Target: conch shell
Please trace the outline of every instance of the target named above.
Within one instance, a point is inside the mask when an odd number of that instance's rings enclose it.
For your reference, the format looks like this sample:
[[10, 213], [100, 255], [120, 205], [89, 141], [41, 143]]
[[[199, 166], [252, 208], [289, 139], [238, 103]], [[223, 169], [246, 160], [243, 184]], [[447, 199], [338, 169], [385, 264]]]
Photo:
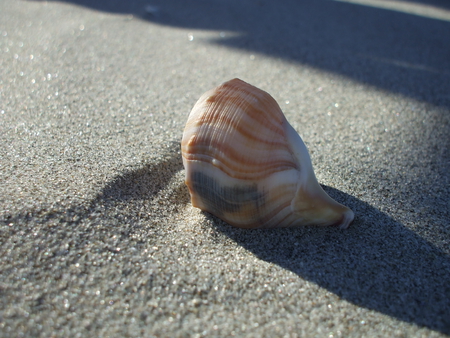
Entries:
[[232, 225], [241, 228], [265, 228], [316, 225], [322, 226], [333, 225], [347, 228], [354, 218], [352, 210], [338, 203], [326, 194], [316, 179], [307, 148], [298, 134], [288, 122], [276, 101], [267, 93], [239, 79], [233, 79], [203, 94], [191, 111], [184, 131], [181, 145], [183, 161], [186, 172], [186, 183], [189, 189], [193, 206], [213, 214]]

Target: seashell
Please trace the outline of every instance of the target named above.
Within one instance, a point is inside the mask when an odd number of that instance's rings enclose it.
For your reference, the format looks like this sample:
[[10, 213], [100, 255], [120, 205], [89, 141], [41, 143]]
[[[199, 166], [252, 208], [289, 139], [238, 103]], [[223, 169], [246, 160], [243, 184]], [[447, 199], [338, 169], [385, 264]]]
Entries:
[[338, 203], [328, 196], [319, 184], [315, 176], [308, 151], [301, 138], [288, 122], [276, 101], [267, 93], [239, 79], [233, 79], [203, 94], [192, 109], [184, 131], [181, 145], [183, 162], [186, 172], [186, 183], [190, 192], [192, 205], [213, 214], [232, 225], [241, 228], [266, 228], [308, 225], [317, 225], [321, 226], [334, 225], [347, 228], [354, 218], [352, 210]]

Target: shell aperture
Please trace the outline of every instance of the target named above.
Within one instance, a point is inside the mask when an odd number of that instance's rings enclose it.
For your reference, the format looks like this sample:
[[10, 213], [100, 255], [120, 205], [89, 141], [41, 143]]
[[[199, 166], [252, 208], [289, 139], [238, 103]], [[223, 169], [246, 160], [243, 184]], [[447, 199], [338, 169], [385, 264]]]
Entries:
[[298, 134], [288, 122], [276, 101], [267, 93], [239, 79], [233, 79], [203, 94], [192, 109], [184, 131], [181, 145], [183, 161], [186, 172], [186, 183], [189, 189], [193, 206], [211, 213], [234, 226], [242, 228], [265, 228], [316, 225], [322, 226], [336, 225], [346, 229], [353, 220], [354, 214], [350, 209], [338, 203], [328, 196], [319, 184], [315, 176], [307, 148]]

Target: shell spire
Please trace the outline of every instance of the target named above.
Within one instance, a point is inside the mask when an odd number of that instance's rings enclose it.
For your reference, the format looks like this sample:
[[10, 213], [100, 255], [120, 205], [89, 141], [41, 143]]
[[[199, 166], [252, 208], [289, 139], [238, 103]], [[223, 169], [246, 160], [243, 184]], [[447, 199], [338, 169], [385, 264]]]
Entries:
[[186, 183], [189, 189], [193, 206], [213, 214], [234, 226], [242, 228], [266, 228], [311, 225], [325, 226], [332, 225], [347, 228], [354, 218], [353, 212], [327, 195], [316, 179], [307, 148], [297, 133], [288, 122], [276, 101], [267, 93], [239, 79], [233, 79], [203, 94], [192, 109], [184, 131], [181, 145], [183, 161], [186, 172]]

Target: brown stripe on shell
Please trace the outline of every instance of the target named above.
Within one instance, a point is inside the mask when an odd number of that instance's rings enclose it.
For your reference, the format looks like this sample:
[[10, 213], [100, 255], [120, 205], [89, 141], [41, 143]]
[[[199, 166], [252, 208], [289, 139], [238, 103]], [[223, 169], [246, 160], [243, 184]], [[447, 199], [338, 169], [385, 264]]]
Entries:
[[[285, 151], [283, 148], [275, 147], [269, 150], [265, 149], [252, 149], [249, 147], [243, 147], [239, 148], [230, 146], [230, 145], [221, 143], [220, 140], [213, 139], [210, 143], [201, 143], [193, 145], [184, 150], [186, 151], [186, 155], [203, 155], [210, 156], [215, 159], [224, 163], [230, 162], [230, 167], [236, 166], [236, 171], [241, 165], [253, 167], [260, 167], [260, 170], [265, 169], [260, 166], [272, 166], [274, 162], [283, 165], [283, 163], [290, 163], [289, 167], [297, 168], [296, 164], [292, 159], [289, 152]], [[261, 155], [260, 157], [256, 156], [249, 156], [249, 151]]]
[[[254, 140], [263, 144], [283, 144], [284, 146], [287, 144], [283, 128], [280, 128], [280, 125], [276, 126], [272, 124], [264, 123], [265, 121], [258, 119], [250, 119], [250, 115], [244, 116], [240, 116], [239, 121], [236, 117], [236, 114], [232, 117], [225, 112], [219, 113], [219, 112], [215, 115], [215, 119], [210, 116], [203, 116], [198, 122], [198, 128], [208, 130], [212, 128], [217, 128], [226, 126], [228, 130], [232, 129], [246, 137]], [[271, 133], [273, 137], [271, 138], [264, 137], [267, 133]], [[248, 113], [249, 111], [242, 110], [242, 112]]]
[[[284, 222], [286, 218], [293, 214], [290, 206], [293, 196], [295, 192], [295, 188], [291, 186], [283, 185], [277, 188], [278, 192], [271, 191], [270, 197], [267, 200], [267, 205], [270, 206], [270, 209], [266, 211], [265, 215], [262, 217], [264, 221], [261, 227], [266, 228], [273, 227], [277, 227]], [[288, 208], [287, 215], [282, 219], [277, 219], [281, 211], [286, 209]]]
[[[246, 168], [244, 166], [237, 168], [235, 166], [229, 167], [225, 164], [216, 160], [213, 165], [210, 155], [205, 155], [197, 154], [189, 156], [187, 154], [183, 154], [183, 158], [187, 161], [194, 161], [206, 163], [212, 166], [221, 170], [225, 173], [230, 177], [237, 179], [252, 180], [258, 180], [266, 178], [271, 174], [275, 172], [285, 171], [293, 169], [291, 166], [291, 163], [287, 163], [283, 166], [279, 163], [275, 164], [272, 166], [267, 166], [265, 170], [253, 171], [251, 167]], [[278, 167], [275, 166], [278, 165]]]
[[[218, 166], [234, 178], [258, 178], [265, 177], [277, 171], [297, 168], [297, 164], [293, 162], [284, 128], [287, 122], [276, 101], [268, 94], [240, 80], [233, 80], [219, 87], [205, 99], [200, 99], [193, 109], [196, 120], [192, 122], [188, 121], [187, 130], [197, 130], [192, 137], [188, 139], [182, 144], [183, 156], [188, 160], [198, 160], [211, 163], [215, 160], [213, 165]], [[241, 141], [238, 146], [234, 143], [237, 138]]]
[[[245, 215], [239, 211], [235, 213], [226, 212], [226, 216], [229, 222], [237, 226], [248, 228], [267, 228], [278, 227], [281, 223], [284, 226], [290, 226], [295, 220], [295, 216], [292, 215], [292, 211], [290, 206], [292, 198], [295, 192], [295, 187], [285, 185], [277, 187], [278, 192], [272, 191], [266, 195], [264, 206], [264, 209], [259, 210], [257, 215], [253, 215], [251, 218]], [[286, 210], [286, 215], [280, 219], [280, 213], [284, 210]], [[289, 220], [289, 225], [285, 224], [289, 217], [293, 217], [292, 220]]]
[[228, 104], [233, 104], [237, 106], [242, 106], [246, 107], [245, 112], [250, 107], [259, 112], [259, 117], [264, 117], [268, 123], [276, 126], [284, 121], [285, 118], [278, 104], [270, 94], [251, 85], [239, 79], [233, 79], [216, 88], [213, 95], [209, 96], [207, 102], [223, 101]]
[[[267, 93], [261, 90], [255, 91], [254, 87], [238, 79], [234, 79], [217, 88], [213, 93], [204, 100], [200, 99], [197, 103], [193, 110], [199, 109], [203, 109], [203, 115], [194, 123], [201, 125], [205, 123], [214, 124], [221, 123], [225, 118], [230, 128], [236, 128], [255, 127], [256, 122], [258, 131], [266, 133], [268, 132], [278, 134], [280, 139], [284, 139], [284, 130], [281, 126], [285, 120], [285, 118], [280, 108], [274, 99]], [[250, 125], [246, 124], [245, 119], [249, 119]], [[242, 134], [247, 132], [241, 129]], [[260, 128], [268, 129], [263, 131]]]
[[182, 149], [183, 162], [186, 169], [186, 183], [189, 188], [193, 205], [214, 214], [234, 226], [246, 228], [266, 228], [316, 224], [321, 225], [341, 223], [347, 226], [353, 219], [353, 212], [334, 201], [325, 193], [316, 180], [306, 146], [288, 122], [275, 100], [267, 93], [238, 79], [233, 79], [205, 93], [196, 103], [190, 114], [183, 134]]

